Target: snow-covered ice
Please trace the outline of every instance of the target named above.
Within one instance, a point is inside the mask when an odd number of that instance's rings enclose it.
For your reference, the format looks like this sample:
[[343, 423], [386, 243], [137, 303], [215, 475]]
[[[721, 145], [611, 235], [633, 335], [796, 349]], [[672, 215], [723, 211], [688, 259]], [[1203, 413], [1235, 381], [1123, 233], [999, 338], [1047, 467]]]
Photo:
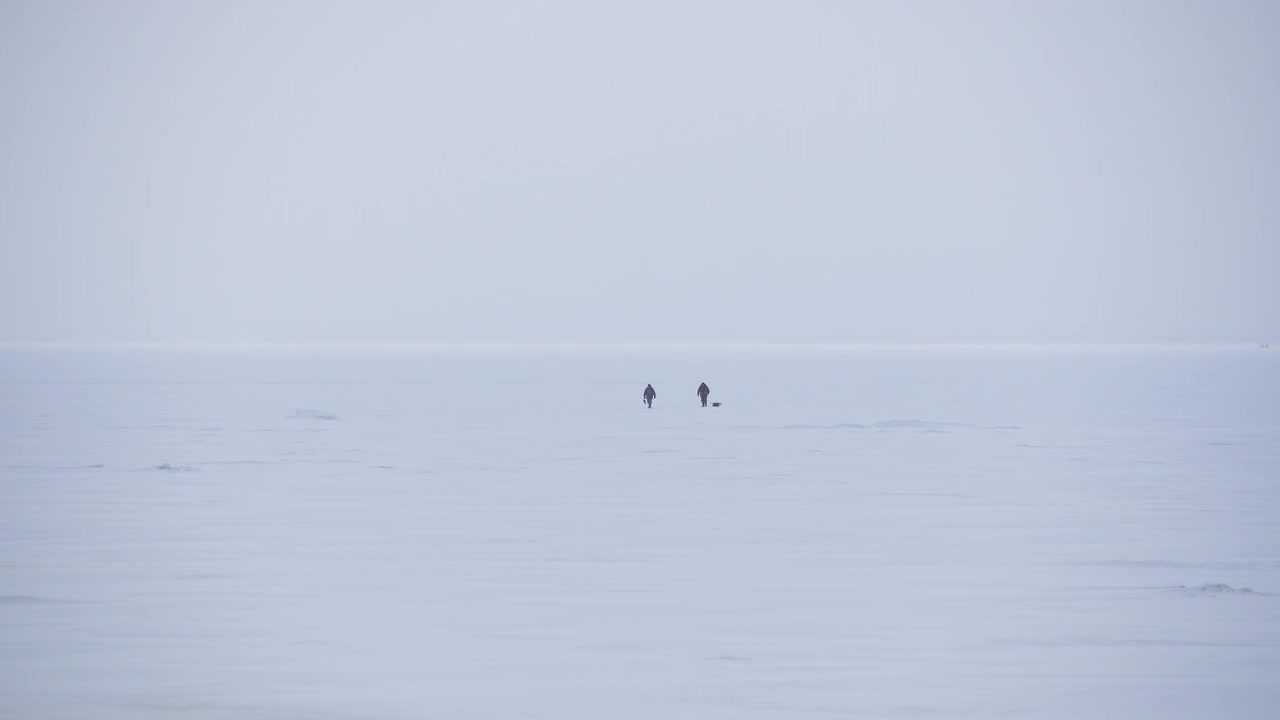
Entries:
[[[157, 718], [261, 720], [872, 718], [1280, 718], [1280, 352], [1253, 347], [423, 350], [2, 350], [0, 358], [0, 717], [26, 720]], [[702, 409], [693, 390], [704, 380], [722, 407]], [[640, 400], [646, 382], [659, 391], [651, 411]]]

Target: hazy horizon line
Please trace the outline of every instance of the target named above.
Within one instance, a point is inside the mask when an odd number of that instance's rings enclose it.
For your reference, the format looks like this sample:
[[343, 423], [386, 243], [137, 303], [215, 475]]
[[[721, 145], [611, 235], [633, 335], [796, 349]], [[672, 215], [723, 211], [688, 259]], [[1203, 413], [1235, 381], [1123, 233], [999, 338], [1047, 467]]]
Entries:
[[525, 351], [639, 351], [656, 350], [713, 351], [788, 351], [894, 350], [1069, 349], [1130, 349], [1201, 350], [1259, 348], [1269, 347], [1269, 343], [1253, 341], [1221, 342], [1062, 341], [1054, 342], [1031, 341], [941, 342], [854, 342], [842, 343], [754, 342], [696, 343], [668, 342], [635, 343], [579, 342], [438, 343], [420, 342], [165, 342], [152, 341], [100, 342], [0, 341], [0, 350], [93, 351], [163, 350], [192, 351], [310, 350], [480, 352]]

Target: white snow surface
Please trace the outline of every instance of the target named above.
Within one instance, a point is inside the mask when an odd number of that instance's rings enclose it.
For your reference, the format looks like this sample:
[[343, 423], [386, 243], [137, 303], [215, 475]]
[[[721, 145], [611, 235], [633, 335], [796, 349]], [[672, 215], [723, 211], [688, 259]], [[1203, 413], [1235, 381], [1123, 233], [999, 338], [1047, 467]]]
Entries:
[[[0, 717], [15, 720], [120, 719], [273, 720], [868, 718], [1280, 718], [1280, 352], [1255, 347], [540, 349], [0, 350]], [[705, 380], [722, 408], [701, 408], [694, 389]], [[659, 392], [652, 410], [640, 400], [646, 382]]]

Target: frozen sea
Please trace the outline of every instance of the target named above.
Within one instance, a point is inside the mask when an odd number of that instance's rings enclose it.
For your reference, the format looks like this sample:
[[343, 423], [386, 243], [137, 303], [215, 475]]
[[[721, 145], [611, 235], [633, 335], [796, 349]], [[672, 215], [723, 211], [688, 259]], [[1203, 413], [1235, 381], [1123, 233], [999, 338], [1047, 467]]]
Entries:
[[[322, 349], [2, 349], [0, 359], [0, 717], [9, 720], [367, 720], [937, 718], [1280, 718], [1280, 349], [1200, 347]], [[702, 409], [693, 391], [704, 380], [722, 407]], [[652, 410], [640, 401], [646, 382], [659, 392]]]

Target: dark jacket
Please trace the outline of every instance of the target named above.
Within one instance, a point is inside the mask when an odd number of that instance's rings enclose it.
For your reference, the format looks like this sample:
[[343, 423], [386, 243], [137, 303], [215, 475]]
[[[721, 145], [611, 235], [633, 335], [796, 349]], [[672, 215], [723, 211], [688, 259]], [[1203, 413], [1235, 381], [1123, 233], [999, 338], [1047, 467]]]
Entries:
[[709, 395], [710, 391], [708, 386], [704, 383], [702, 383], [697, 390], [697, 395], [702, 396]]
[[646, 399], [656, 398], [656, 392], [651, 385], [646, 387], [642, 396]]

